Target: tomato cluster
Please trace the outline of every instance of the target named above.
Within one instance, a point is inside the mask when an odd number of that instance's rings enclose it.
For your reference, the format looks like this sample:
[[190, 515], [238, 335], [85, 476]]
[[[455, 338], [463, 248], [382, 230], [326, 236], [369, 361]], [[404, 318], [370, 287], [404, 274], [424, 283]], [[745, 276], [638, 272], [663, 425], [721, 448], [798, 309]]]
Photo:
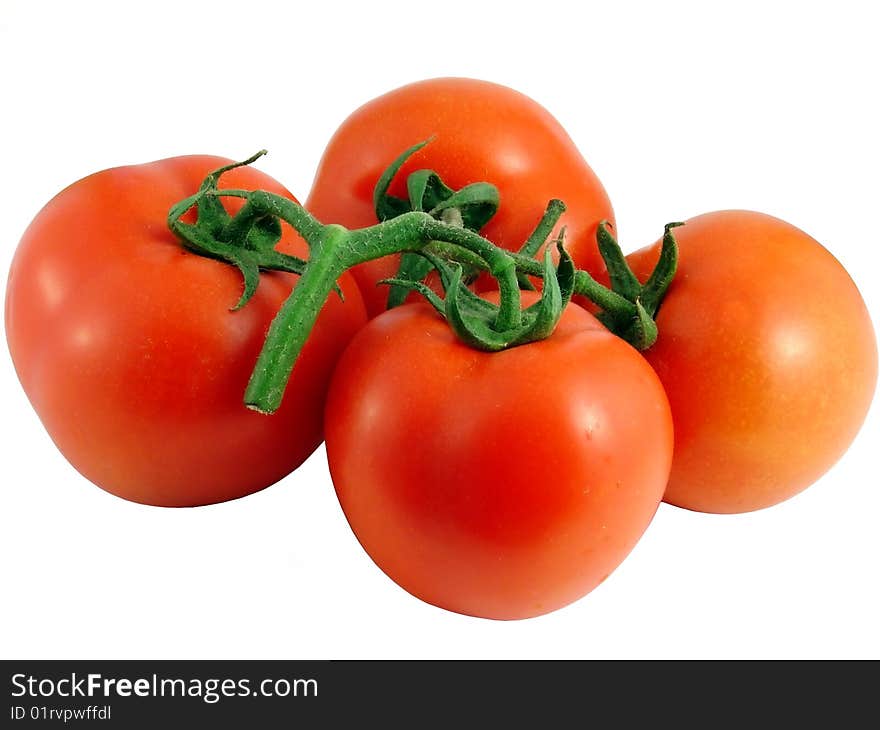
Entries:
[[[185, 157], [98, 172], [68, 187], [42, 209], [22, 238], [11, 268], [5, 300], [8, 345], [22, 385], [53, 441], [77, 470], [100, 487], [129, 500], [161, 506], [196, 506], [245, 496], [290, 474], [325, 438], [330, 471], [345, 516], [367, 553], [396, 582], [421, 599], [456, 612], [499, 619], [525, 618], [555, 610], [590, 592], [620, 564], [648, 526], [661, 501], [703, 512], [744, 512], [774, 505], [814, 483], [849, 447], [868, 411], [877, 378], [877, 349], [870, 318], [852, 278], [824, 247], [796, 227], [760, 212], [730, 210], [699, 215], [625, 260], [607, 233], [614, 216], [605, 189], [564, 130], [544, 108], [509, 88], [471, 79], [434, 79], [399, 88], [355, 110], [330, 140], [305, 206], [268, 176], [221, 158]], [[388, 278], [429, 298], [388, 308]], [[426, 261], [427, 286], [411, 279], [402, 254]], [[383, 171], [397, 158], [392, 176], [382, 188]], [[531, 258], [546, 250], [544, 268]]]

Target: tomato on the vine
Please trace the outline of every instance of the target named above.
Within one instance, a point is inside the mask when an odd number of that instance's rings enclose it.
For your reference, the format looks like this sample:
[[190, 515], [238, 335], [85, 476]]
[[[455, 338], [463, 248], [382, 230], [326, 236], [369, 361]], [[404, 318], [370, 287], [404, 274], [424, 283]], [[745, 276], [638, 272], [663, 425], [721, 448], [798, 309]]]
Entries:
[[[657, 314], [658, 342], [645, 352], [668, 393], [675, 426], [675, 451], [666, 501], [694, 510], [723, 513], [751, 511], [776, 504], [802, 491], [832, 466], [849, 446], [863, 422], [873, 395], [877, 376], [877, 349], [871, 321], [858, 289], [844, 268], [824, 247], [798, 228], [768, 215], [739, 209], [703, 214], [674, 229], [679, 246], [679, 269]], [[660, 242], [626, 257], [638, 277], [644, 280], [657, 260]]]
[[[603, 186], [563, 128], [542, 106], [519, 92], [497, 84], [466, 78], [437, 78], [409, 84], [370, 101], [351, 114], [336, 131], [324, 153], [305, 207], [322, 221], [357, 229], [376, 223], [372, 190], [383, 172], [406, 148], [432, 137], [431, 142], [412, 156], [399, 172], [389, 192], [406, 198], [405, 179], [416, 169], [433, 169], [454, 190], [482, 180], [496, 186], [500, 193], [500, 208], [480, 233], [504, 249], [516, 250], [526, 241], [551, 199], [562, 199], [568, 209], [558, 224], [566, 227], [565, 246], [578, 267], [595, 272], [605, 268], [596, 249], [596, 225], [603, 220], [613, 221], [613, 210]], [[374, 316], [386, 308], [388, 289], [376, 283], [396, 274], [400, 256], [390, 256], [356, 266], [352, 272], [361, 289], [369, 315]]]
[[555, 332], [547, 339], [493, 353], [474, 350], [458, 340], [448, 325], [425, 304], [406, 304], [375, 318], [352, 340], [332, 379], [326, 410], [326, 447], [332, 476], [344, 513], [361, 544], [382, 570], [405, 589], [427, 602], [461, 613], [499, 619], [516, 619], [542, 614], [564, 606], [591, 591], [627, 556], [653, 517], [665, 489], [672, 452], [672, 425], [667, 400], [657, 377], [638, 352], [605, 329], [592, 315], [569, 304]]
[[[346, 303], [334, 295], [327, 303], [295, 369], [284, 405], [271, 419], [247, 409], [242, 401], [245, 388], [270, 322], [298, 279], [293, 273], [264, 273], [250, 303], [231, 313], [242, 292], [242, 277], [233, 266], [185, 251], [165, 223], [171, 205], [197, 191], [206, 174], [230, 161], [217, 157], [189, 156], [102, 171], [72, 184], [48, 203], [27, 229], [15, 254], [8, 281], [5, 316], [8, 343], [21, 384], [55, 444], [78, 471], [103, 489], [132, 501], [165, 506], [191, 506], [236, 498], [266, 487], [295, 469], [321, 442], [324, 398], [332, 368], [349, 339], [366, 319], [357, 287], [347, 275], [340, 280]], [[292, 197], [278, 182], [250, 167], [230, 170], [223, 179], [227, 187], [261, 188]], [[294, 231], [285, 230], [277, 249], [303, 257], [307, 246]], [[226, 199], [230, 212], [239, 207], [238, 200]]]

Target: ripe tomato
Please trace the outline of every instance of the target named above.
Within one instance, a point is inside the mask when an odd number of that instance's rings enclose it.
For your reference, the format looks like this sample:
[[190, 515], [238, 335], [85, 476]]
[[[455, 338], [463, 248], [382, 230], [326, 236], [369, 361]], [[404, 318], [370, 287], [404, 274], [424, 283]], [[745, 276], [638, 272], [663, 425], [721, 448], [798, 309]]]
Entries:
[[[427, 602], [460, 613], [498, 619], [518, 619], [546, 613], [574, 601], [596, 587], [630, 552], [657, 510], [666, 482], [672, 454], [672, 425], [666, 397], [655, 374], [637, 351], [611, 334], [584, 310], [570, 304], [551, 338], [491, 354], [466, 347], [426, 304], [407, 304], [375, 318], [351, 341], [332, 379], [325, 419], [328, 460], [339, 500], [354, 533], [377, 565], [402, 587]], [[534, 301], [534, 294], [524, 293], [525, 302]]]
[[[566, 248], [577, 266], [594, 272], [605, 270], [595, 244], [597, 224], [603, 219], [613, 222], [613, 211], [604, 188], [563, 128], [546, 110], [531, 99], [507, 87], [474, 79], [440, 78], [413, 83], [376, 98], [352, 113], [335, 133], [323, 155], [306, 206], [320, 221], [358, 228], [376, 223], [372, 194], [376, 181], [391, 162], [407, 148], [434, 135], [435, 139], [409, 159], [394, 180], [390, 193], [406, 198], [405, 180], [409, 173], [422, 168], [434, 169], [454, 190], [481, 180], [496, 185], [500, 192], [500, 209], [482, 230], [482, 235], [504, 248], [517, 250], [531, 233], [552, 198], [562, 199], [568, 207], [559, 224], [566, 226]], [[370, 317], [385, 310], [388, 289], [376, 283], [397, 273], [399, 257], [393, 256], [363, 264], [351, 270], [360, 286]]]
[[[675, 452], [666, 501], [694, 510], [723, 513], [746, 512], [779, 503], [806, 488], [835, 463], [855, 437], [870, 404], [877, 376], [877, 350], [870, 319], [856, 286], [838, 261], [810, 236], [784, 221], [757, 212], [731, 210], [700, 215], [675, 230], [680, 249], [679, 269], [658, 314], [659, 341], [645, 353], [663, 383], [671, 405], [676, 434]], [[659, 242], [627, 257], [637, 276], [644, 281], [657, 259]]]
[[[271, 319], [294, 285], [295, 274], [264, 273], [255, 296], [241, 311], [229, 312], [242, 292], [242, 277], [233, 266], [186, 252], [165, 224], [170, 205], [194, 193], [207, 173], [230, 161], [215, 157], [190, 156], [103, 171], [76, 182], [49, 202], [27, 229], [16, 252], [9, 275], [6, 303], [6, 333], [16, 370], [27, 395], [56, 445], [78, 471], [105, 490], [135, 502], [171, 506], [191, 506], [236, 498], [264, 488], [294, 470], [321, 442], [323, 401], [332, 367], [350, 337], [366, 319], [356, 284], [343, 278], [346, 302], [331, 296], [294, 372], [285, 403], [275, 416], [267, 417], [248, 410], [243, 404], [244, 391]], [[248, 167], [226, 173], [223, 186], [264, 189], [290, 196], [275, 180]], [[286, 231], [278, 250], [304, 256], [306, 244], [291, 231]]]

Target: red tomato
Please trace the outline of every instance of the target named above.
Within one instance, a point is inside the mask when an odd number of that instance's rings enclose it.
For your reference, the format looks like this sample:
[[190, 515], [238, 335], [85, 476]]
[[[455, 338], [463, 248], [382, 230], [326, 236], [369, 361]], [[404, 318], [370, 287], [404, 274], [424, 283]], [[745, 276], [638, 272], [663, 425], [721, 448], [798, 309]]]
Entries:
[[[257, 293], [241, 311], [229, 312], [242, 292], [242, 277], [234, 267], [186, 252], [165, 224], [169, 206], [195, 192], [208, 172], [230, 161], [218, 157], [190, 156], [103, 171], [76, 182], [50, 201], [26, 230], [12, 262], [6, 297], [6, 333], [16, 370], [27, 395], [56, 445], [78, 471], [105, 490], [134, 501], [165, 506], [189, 506], [222, 501], [249, 494], [277, 481], [302, 463], [321, 441], [324, 396], [335, 360], [366, 316], [355, 282], [343, 278], [346, 304], [331, 296], [294, 372], [284, 405], [272, 418], [257, 414], [243, 406], [244, 391], [270, 322], [296, 281], [295, 274], [263, 273]], [[224, 175], [223, 186], [262, 189], [291, 196], [277, 181], [251, 168], [238, 168]], [[287, 230], [278, 249], [303, 256], [306, 243]]]
[[[379, 176], [399, 154], [414, 144], [436, 135], [435, 139], [411, 158], [398, 174], [390, 193], [406, 198], [405, 180], [409, 173], [422, 168], [434, 169], [454, 190], [481, 180], [496, 185], [500, 192], [500, 208], [481, 234], [504, 248], [516, 250], [523, 244], [542, 216], [549, 199], [562, 199], [569, 209], [559, 223], [566, 226], [566, 248], [578, 266], [595, 272], [605, 270], [595, 244], [597, 224], [603, 219], [613, 222], [613, 212], [606, 192], [564, 129], [545, 109], [531, 99], [507, 87], [475, 79], [441, 78], [412, 83], [370, 101], [350, 115], [335, 133], [323, 155], [306, 207], [321, 221], [359, 228], [376, 223], [372, 194]], [[376, 283], [397, 273], [399, 256], [364, 263], [352, 270], [364, 297], [370, 316], [385, 310], [389, 289]]]
[[[746, 512], [779, 503], [806, 488], [835, 463], [855, 437], [872, 399], [877, 375], [877, 349], [870, 319], [856, 286], [838, 261], [809, 235], [783, 221], [760, 213], [733, 210], [702, 214], [674, 231], [680, 247], [679, 269], [658, 314], [659, 339], [646, 353], [668, 393], [677, 437], [666, 501], [694, 510], [723, 513]], [[638, 277], [644, 281], [657, 259], [660, 242], [627, 257]]]
[[666, 483], [672, 452], [672, 426], [666, 398], [658, 379], [638, 352], [610, 333], [585, 311], [570, 304], [551, 338], [492, 354], [465, 347], [427, 304], [413, 304], [395, 308], [375, 319], [355, 337], [341, 359], [329, 391], [325, 422], [329, 466], [341, 505], [356, 536], [377, 565], [402, 587], [425, 601], [456, 612], [495, 619], [518, 619], [550, 612], [587, 594], [615, 569], [635, 545], [655, 513]]

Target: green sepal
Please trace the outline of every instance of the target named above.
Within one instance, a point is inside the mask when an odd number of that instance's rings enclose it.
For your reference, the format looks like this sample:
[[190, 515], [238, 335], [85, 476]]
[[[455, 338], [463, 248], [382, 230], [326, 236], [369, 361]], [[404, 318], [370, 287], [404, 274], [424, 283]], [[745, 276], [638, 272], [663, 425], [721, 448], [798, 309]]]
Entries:
[[406, 180], [408, 197], [411, 210], [427, 212], [434, 208], [452, 195], [454, 191], [445, 184], [437, 173], [428, 169], [421, 169], [410, 174]]
[[664, 232], [659, 259], [649, 278], [641, 288], [640, 300], [645, 309], [652, 318], [655, 316], [674, 277], [677, 269], [678, 253], [677, 244], [672, 232], [673, 228], [684, 225], [684, 222], [670, 222], [664, 228]]
[[658, 334], [658, 328], [651, 314], [645, 309], [640, 300], [635, 301], [637, 315], [633, 323], [633, 332], [629, 340], [638, 350], [645, 350], [652, 346], [656, 341]]
[[611, 331], [640, 351], [648, 349], [655, 343], [658, 335], [658, 329], [654, 320], [638, 299], [631, 305], [630, 313], [624, 316], [612, 316], [606, 311], [595, 316]]
[[373, 194], [374, 211], [379, 222], [397, 217], [402, 214], [413, 210], [409, 201], [389, 195], [388, 191], [393, 180], [399, 171], [410, 157], [429, 143], [434, 138], [429, 138], [410, 147], [403, 152], [385, 169], [374, 187]]
[[[560, 248], [560, 267], [554, 272], [550, 248], [545, 250], [544, 263], [544, 284], [540, 301], [525, 310], [523, 318], [524, 322], [524, 331], [514, 344], [522, 344], [547, 338], [552, 334], [564, 308], [570, 298], [573, 281], [573, 264], [570, 257]], [[569, 288], [565, 295], [562, 290], [563, 280], [569, 282]], [[534, 312], [534, 319], [530, 316]]]
[[633, 303], [641, 293], [641, 285], [630, 268], [618, 243], [608, 230], [606, 221], [601, 221], [597, 228], [597, 245], [601, 256], [606, 265], [612, 290], [619, 294]]
[[246, 305], [253, 296], [257, 289], [259, 282], [259, 267], [254, 259], [246, 252], [242, 250], [231, 262], [238, 268], [242, 275], [243, 279], [243, 291], [237, 303], [232, 307], [232, 311], [237, 311]]
[[[544, 213], [537, 225], [518, 252], [520, 256], [531, 258], [535, 257], [538, 251], [547, 239], [556, 224], [567, 208], [561, 200], [553, 199], [548, 202]], [[520, 288], [532, 292], [536, 289], [528, 275], [521, 271], [517, 271], [517, 278]], [[557, 246], [564, 240], [565, 232], [565, 227], [563, 226], [554, 242]]]
[[[542, 244], [545, 242], [551, 233], [553, 228], [559, 220], [566, 209], [564, 202], [557, 199], [551, 199], [548, 204], [542, 217], [537, 225], [518, 252], [522, 256], [535, 257]], [[564, 236], [564, 226], [559, 235], [558, 240]]]

